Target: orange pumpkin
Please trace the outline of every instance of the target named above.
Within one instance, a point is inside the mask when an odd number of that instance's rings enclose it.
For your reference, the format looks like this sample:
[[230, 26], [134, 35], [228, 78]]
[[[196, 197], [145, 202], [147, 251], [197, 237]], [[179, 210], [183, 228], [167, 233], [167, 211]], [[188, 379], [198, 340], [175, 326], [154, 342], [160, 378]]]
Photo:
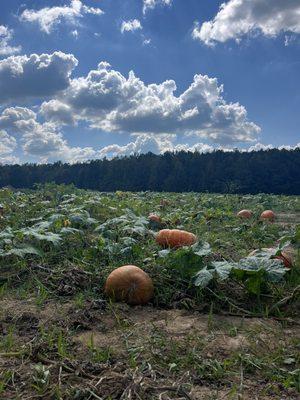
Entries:
[[250, 210], [245, 209], [240, 211], [237, 214], [238, 217], [241, 218], [246, 219], [250, 219], [253, 215], [252, 211]]
[[275, 213], [271, 210], [266, 210], [264, 211], [263, 211], [260, 217], [262, 220], [266, 220], [273, 221], [275, 220]]
[[161, 223], [161, 217], [155, 214], [150, 214], [148, 217], [149, 220], [153, 222], [160, 223]]
[[131, 305], [140, 305], [148, 303], [153, 296], [154, 289], [152, 280], [148, 274], [138, 267], [133, 265], [127, 265], [118, 268], [111, 272], [106, 281], [105, 286], [105, 291], [106, 295], [118, 301], [123, 301]]
[[159, 231], [156, 237], [156, 242], [163, 247], [177, 248], [180, 247], [185, 246], [189, 246], [197, 242], [197, 236], [192, 233], [183, 230], [173, 229], [172, 230], [168, 229], [164, 229], [160, 231]]

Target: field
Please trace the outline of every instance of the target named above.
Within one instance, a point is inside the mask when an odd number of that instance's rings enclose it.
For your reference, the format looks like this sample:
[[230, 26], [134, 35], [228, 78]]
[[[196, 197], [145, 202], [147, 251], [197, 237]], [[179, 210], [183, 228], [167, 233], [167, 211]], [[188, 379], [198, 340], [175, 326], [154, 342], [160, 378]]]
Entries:
[[[0, 222], [0, 399], [72, 399], [76, 400], [111, 399], [141, 400], [156, 399], [286, 399], [300, 399], [300, 198], [266, 195], [246, 196], [190, 193], [104, 193], [79, 190], [69, 186], [46, 185], [33, 191], [0, 190], [0, 204], [4, 207]], [[137, 265], [151, 276], [155, 288], [154, 297], [148, 305], [134, 307], [108, 299], [103, 289], [107, 277], [112, 270], [127, 263]], [[192, 246], [173, 250], [160, 248], [155, 241], [156, 232], [164, 228], [184, 229], [197, 235], [199, 242]], [[249, 257], [250, 251], [273, 247], [275, 256], [284, 250], [293, 258], [293, 266], [287, 269], [282, 261], [263, 251]], [[259, 214], [266, 209], [273, 209], [277, 216], [275, 223], [259, 221]], [[245, 220], [237, 219], [236, 212], [245, 208], [254, 211], [253, 219]], [[162, 223], [148, 221], [149, 213], [160, 214]]]

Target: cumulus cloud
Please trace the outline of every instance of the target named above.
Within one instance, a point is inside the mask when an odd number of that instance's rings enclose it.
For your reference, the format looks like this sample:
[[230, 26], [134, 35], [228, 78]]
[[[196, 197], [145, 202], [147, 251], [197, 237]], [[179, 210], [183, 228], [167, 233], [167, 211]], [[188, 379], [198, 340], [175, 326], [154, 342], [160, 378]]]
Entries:
[[33, 23], [37, 23], [42, 31], [48, 34], [50, 34], [55, 26], [62, 22], [72, 25], [76, 25], [79, 19], [83, 17], [84, 14], [89, 14], [100, 15], [104, 12], [99, 8], [89, 7], [85, 5], [79, 0], [72, 0], [68, 6], [45, 7], [39, 10], [25, 9], [20, 16], [20, 20], [23, 21]]
[[163, 153], [167, 151], [171, 151], [174, 147], [171, 136], [169, 135], [156, 136], [152, 135], [141, 135], [136, 138], [136, 140], [122, 146], [117, 144], [114, 144], [103, 147], [98, 153], [98, 158], [111, 158], [151, 152], [151, 153], [158, 154]]
[[17, 146], [17, 142], [15, 138], [11, 136], [4, 130], [0, 130], [0, 164], [15, 164], [19, 162], [19, 161], [18, 157], [17, 157], [12, 154], [15, 149]]
[[24, 99], [32, 97], [47, 97], [55, 94], [59, 91], [67, 88], [70, 82], [70, 75], [78, 63], [77, 59], [71, 54], [67, 54], [57, 51], [51, 54], [43, 54], [39, 55], [35, 54], [19, 56], [11, 56], [0, 61], [0, 104], [19, 100], [24, 101]]
[[48, 102], [43, 102], [40, 108], [40, 112], [47, 121], [55, 122], [64, 125], [74, 125], [75, 123], [75, 118], [72, 112], [72, 110], [70, 106], [58, 100], [53, 99]]
[[9, 135], [8, 134], [5, 130], [0, 130], [0, 157], [12, 153], [16, 147], [17, 143], [15, 138]]
[[[0, 129], [12, 130], [15, 133], [19, 133], [23, 128], [24, 123], [30, 124], [30, 121], [34, 121], [36, 117], [36, 113], [31, 110], [27, 108], [21, 107], [11, 107], [3, 110], [0, 116]], [[21, 121], [21, 126], [20, 124]]]
[[171, 5], [173, 0], [143, 0], [143, 11], [144, 15], [148, 10], [154, 9], [156, 6], [161, 5], [165, 6], [169, 6]]
[[243, 151], [253, 152], [251, 151], [264, 151], [273, 149], [277, 148], [280, 150], [294, 150], [300, 148], [300, 142], [294, 146], [288, 145], [284, 145], [277, 147], [274, 146], [270, 144], [266, 145], [261, 143], [257, 143], [254, 145]]
[[[90, 71], [87, 76], [73, 79], [70, 85], [59, 98], [60, 107], [65, 104], [65, 111], [72, 113], [74, 120], [85, 120], [91, 128], [95, 128], [110, 132], [121, 132], [143, 134], [174, 134], [183, 133], [187, 135], [194, 135], [221, 144], [250, 141], [254, 140], [260, 131], [259, 127], [252, 122], [248, 121], [246, 108], [237, 103], [227, 103], [222, 96], [223, 87], [219, 85], [217, 79], [202, 75], [195, 75], [192, 83], [187, 90], [177, 96], [175, 95], [176, 87], [175, 81], [168, 80], [160, 84], [151, 84], [147, 85], [131, 71], [127, 79], [120, 72], [113, 70], [107, 62], [101, 62], [96, 70]], [[52, 102], [43, 104], [43, 110], [58, 121], [60, 119], [57, 104]]]
[[[17, 140], [11, 135], [16, 135], [20, 137], [20, 143], [24, 154], [35, 158], [42, 162], [54, 161], [59, 160], [70, 162], [70, 163], [87, 160], [97, 156], [97, 152], [91, 147], [82, 148], [69, 146], [58, 126], [56, 124], [49, 122], [40, 123], [37, 118], [37, 114], [33, 111], [27, 108], [19, 107], [11, 107], [4, 110], [0, 115], [0, 129], [6, 128], [6, 130], [0, 130], [0, 162], [4, 163], [2, 154], [12, 153], [16, 146]], [[11, 162], [16, 162], [16, 159], [11, 159]]]
[[142, 29], [142, 26], [139, 20], [135, 19], [131, 20], [125, 21], [123, 21], [121, 27], [121, 31], [122, 33], [127, 32], [134, 32], [134, 31]]
[[0, 25], [0, 56], [5, 56], [17, 53], [21, 51], [21, 46], [12, 46], [11, 47], [10, 42], [13, 36], [13, 30], [7, 28], [6, 26]]
[[195, 39], [199, 39], [207, 45], [212, 45], [216, 42], [224, 42], [231, 39], [239, 39], [246, 34], [258, 31], [266, 36], [273, 37], [283, 32], [287, 32], [300, 34], [300, 0], [230, 0], [228, 2], [221, 5], [219, 11], [213, 20], [204, 22], [201, 26], [198, 22], [195, 26], [192, 34]]

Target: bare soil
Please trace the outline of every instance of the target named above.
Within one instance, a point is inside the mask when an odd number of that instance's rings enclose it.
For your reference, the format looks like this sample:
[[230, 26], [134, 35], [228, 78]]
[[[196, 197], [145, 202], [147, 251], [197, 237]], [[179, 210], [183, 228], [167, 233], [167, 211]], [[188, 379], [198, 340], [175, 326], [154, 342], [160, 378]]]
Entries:
[[[122, 304], [112, 305], [102, 302], [85, 302], [78, 307], [72, 302], [61, 303], [49, 302], [42, 308], [37, 307], [34, 300], [18, 300], [13, 298], [0, 301], [0, 331], [4, 339], [0, 353], [0, 369], [3, 385], [0, 399], [144, 399], [197, 399], [284, 399], [295, 400], [300, 398], [295, 390], [287, 389], [264, 371], [265, 365], [260, 366], [261, 359], [270, 360], [270, 370], [275, 366], [271, 364], [283, 353], [293, 368], [295, 350], [300, 342], [300, 320], [295, 320], [287, 324], [273, 319], [245, 318], [230, 316], [204, 315], [200, 313], [182, 310], [161, 310], [150, 307], [130, 307]], [[48, 381], [44, 384], [35, 371], [36, 365], [43, 365], [48, 374]], [[54, 334], [55, 329], [62, 333], [57, 338]], [[62, 353], [62, 343], [66, 347]]]

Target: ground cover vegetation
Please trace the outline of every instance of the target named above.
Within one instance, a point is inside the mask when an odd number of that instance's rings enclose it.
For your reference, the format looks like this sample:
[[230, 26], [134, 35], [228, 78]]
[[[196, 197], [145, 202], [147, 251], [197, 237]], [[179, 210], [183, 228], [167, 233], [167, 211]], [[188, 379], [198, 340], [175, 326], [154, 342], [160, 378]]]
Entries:
[[[299, 316], [300, 294], [300, 201], [298, 196], [179, 193], [131, 192], [118, 191], [109, 193], [77, 189], [73, 186], [48, 184], [31, 190], [15, 190], [7, 188], [0, 189], [0, 399], [194, 399], [298, 399], [300, 391], [300, 321]], [[134, 306], [116, 300], [105, 288], [108, 276], [120, 266], [136, 265], [152, 280], [153, 288], [146, 279], [148, 293], [143, 298], [147, 304]], [[260, 219], [264, 210], [272, 210], [276, 217]], [[118, 274], [119, 284], [125, 285], [123, 274]], [[188, 231], [191, 235], [166, 230]], [[236, 216], [242, 210], [251, 211]]]

